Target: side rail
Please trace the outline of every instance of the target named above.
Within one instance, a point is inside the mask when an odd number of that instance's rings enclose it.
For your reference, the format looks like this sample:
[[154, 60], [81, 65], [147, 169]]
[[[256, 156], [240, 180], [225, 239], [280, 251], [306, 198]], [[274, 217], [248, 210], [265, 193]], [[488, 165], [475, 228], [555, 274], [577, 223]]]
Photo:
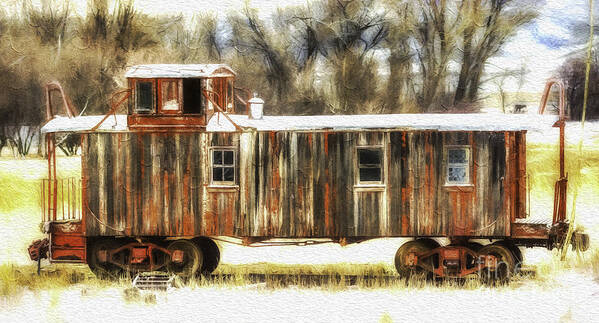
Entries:
[[47, 179], [42, 179], [40, 185], [40, 196], [42, 216], [42, 223], [53, 221], [81, 220], [82, 216], [82, 187], [80, 178], [68, 178], [51, 180]]
[[564, 222], [566, 219], [567, 186], [568, 179], [565, 170], [565, 122], [567, 119], [565, 108], [566, 104], [565, 87], [562, 81], [557, 79], [552, 78], [547, 81], [539, 107], [538, 114], [544, 114], [552, 86], [557, 86], [559, 91], [559, 107], [558, 105], [559, 120], [552, 126], [558, 127], [560, 131], [559, 142], [559, 178], [555, 184], [554, 196], [553, 225]]

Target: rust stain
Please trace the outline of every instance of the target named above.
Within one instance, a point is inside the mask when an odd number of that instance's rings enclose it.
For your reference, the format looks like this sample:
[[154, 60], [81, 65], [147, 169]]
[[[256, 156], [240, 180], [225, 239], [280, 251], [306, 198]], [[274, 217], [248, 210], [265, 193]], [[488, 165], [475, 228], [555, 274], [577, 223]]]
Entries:
[[430, 140], [431, 140], [431, 132], [424, 132], [425, 143], [424, 147], [425, 151], [425, 172], [424, 181], [426, 196], [424, 196], [424, 201], [425, 205], [424, 216], [426, 217], [425, 228], [425, 235], [432, 235], [433, 224], [434, 225], [436, 221], [432, 221], [433, 213], [433, 207], [432, 205], [434, 201], [433, 188], [433, 179], [434, 175], [433, 168], [434, 163], [432, 147]]
[[[135, 214], [140, 217], [145, 218], [149, 216], [149, 203], [142, 203], [142, 193], [143, 189], [139, 186], [137, 192], [137, 197], [135, 205]], [[141, 169], [141, 175], [138, 179], [138, 186], [143, 183], [144, 175], [145, 177], [146, 167], [145, 163], [144, 154], [143, 141], [142, 136], [138, 136], [138, 144], [140, 157]], [[137, 228], [137, 234], [143, 230], [143, 227], [138, 227], [137, 220], [132, 226], [133, 228]], [[141, 214], [139, 213], [141, 209]]]
[[170, 213], [174, 211], [171, 209], [170, 205], [169, 182], [169, 175], [167, 171], [163, 171], [163, 197], [164, 195], [163, 202], [163, 206], [164, 212], [162, 212], [163, 221], [164, 227], [162, 231], [166, 235], [170, 234]]
[[206, 116], [171, 116], [149, 115], [128, 115], [127, 120], [129, 128], [139, 130], [147, 129], [153, 131], [157, 128], [174, 129], [201, 129], [206, 127]]

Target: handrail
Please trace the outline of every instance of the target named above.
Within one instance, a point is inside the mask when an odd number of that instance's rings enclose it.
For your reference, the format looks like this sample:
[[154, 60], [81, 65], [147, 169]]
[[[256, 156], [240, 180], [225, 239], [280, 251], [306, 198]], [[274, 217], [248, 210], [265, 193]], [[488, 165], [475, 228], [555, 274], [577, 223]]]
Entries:
[[61, 94], [62, 99], [64, 108], [66, 113], [69, 118], [72, 118], [76, 115], [75, 110], [70, 101], [66, 95], [64, 90], [58, 81], [52, 81], [45, 84], [46, 104], [46, 121], [51, 120], [54, 116], [54, 110], [52, 104], [51, 96], [52, 92], [57, 91]]
[[220, 94], [217, 92], [210, 90], [205, 89], [202, 91], [206, 91], [204, 92], [211, 94], [216, 95], [218, 100], [220, 99]]
[[[107, 112], [100, 122], [90, 129], [93, 131], [97, 130], [104, 121], [112, 114], [115, 116], [115, 124], [116, 122], [116, 115], [115, 113], [117, 108], [129, 98], [131, 94], [131, 89], [122, 89], [124, 90], [117, 91], [112, 94], [110, 99], [109, 101], [111, 105], [111, 109]], [[116, 104], [112, 104], [114, 99], [117, 95], [122, 94], [122, 93], [126, 93]]]
[[248, 116], [250, 112], [249, 105], [249, 101], [252, 97], [252, 95], [251, 91], [245, 88], [242, 88], [234, 87], [234, 89], [243, 91], [247, 94], [247, 98], [249, 99], [243, 100], [237, 93], [236, 95], [238, 100], [242, 102], [246, 107], [246, 113]]
[[68, 220], [81, 220], [82, 214], [82, 187], [80, 178], [71, 177], [60, 179], [42, 179], [40, 182], [40, 194], [42, 217], [42, 222]]
[[243, 128], [236, 124], [223, 110], [220, 106], [209, 97], [207, 90], [203, 90], [203, 94], [223, 115], [229, 121], [233, 124], [238, 131], [243, 131]]
[[544, 114], [546, 106], [551, 89], [553, 85], [558, 85], [560, 93], [559, 94], [559, 106], [558, 104], [559, 112], [559, 117], [560, 121], [565, 120], [566, 117], [565, 112], [565, 85], [561, 80], [553, 78], [549, 78], [547, 82], [542, 96], [541, 103], [539, 107], [538, 114]]
[[554, 192], [553, 226], [554, 225], [565, 221], [566, 217], [567, 187], [567, 175], [565, 172], [565, 123], [566, 119], [565, 106], [566, 105], [565, 88], [564, 84], [561, 80], [554, 78], [550, 78], [547, 82], [545, 87], [539, 108], [538, 113], [543, 114], [545, 110], [550, 91], [553, 85], [557, 85], [559, 88], [559, 120], [552, 126], [560, 128], [559, 147], [559, 168], [560, 174], [559, 178], [556, 182]]

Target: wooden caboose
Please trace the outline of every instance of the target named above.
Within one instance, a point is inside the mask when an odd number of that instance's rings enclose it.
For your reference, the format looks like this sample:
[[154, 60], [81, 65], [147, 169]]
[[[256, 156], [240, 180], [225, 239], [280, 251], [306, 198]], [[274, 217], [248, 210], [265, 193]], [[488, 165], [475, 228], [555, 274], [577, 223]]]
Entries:
[[[59, 86], [48, 87], [48, 121], [42, 130], [48, 137], [49, 179], [42, 184], [45, 227], [50, 236], [50, 261], [87, 262], [95, 272], [167, 270], [184, 275], [215, 270], [219, 259], [219, 250], [212, 238], [224, 236], [238, 238], [247, 244], [278, 238], [308, 239], [327, 238], [335, 242], [348, 243], [383, 237], [406, 237], [415, 238], [399, 247], [395, 261], [401, 275], [416, 269], [427, 270], [441, 276], [462, 276], [483, 270], [505, 277], [517, 270], [522, 258], [518, 245], [555, 247], [557, 239], [555, 226], [565, 221], [528, 221], [526, 210], [526, 130], [552, 125], [557, 117], [492, 114], [421, 114], [310, 116], [268, 116], [262, 114], [263, 101], [235, 88], [235, 73], [226, 65], [143, 65], [131, 68], [126, 74], [129, 86], [120, 101], [127, 104], [127, 115], [115, 115], [118, 102], [106, 116], [77, 116], [65, 98], [66, 117], [55, 116], [50, 97]], [[56, 178], [54, 145], [55, 137], [65, 133], [81, 134], [82, 179], [68, 180], [67, 193], [72, 189], [75, 202], [59, 191], [65, 180]], [[69, 203], [67, 216], [60, 220], [60, 203]], [[440, 246], [435, 237], [450, 237], [452, 245]], [[494, 242], [485, 246], [469, 241], [480, 237]]]

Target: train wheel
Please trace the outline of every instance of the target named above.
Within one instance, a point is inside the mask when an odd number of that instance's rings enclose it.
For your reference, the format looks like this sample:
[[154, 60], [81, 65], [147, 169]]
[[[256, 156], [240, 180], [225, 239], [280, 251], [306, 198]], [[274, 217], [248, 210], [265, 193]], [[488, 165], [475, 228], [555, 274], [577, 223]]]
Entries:
[[168, 249], [171, 253], [179, 250], [183, 252], [183, 257], [182, 261], [178, 262], [169, 261], [167, 265], [167, 270], [184, 278], [192, 277], [194, 275], [202, 268], [203, 258], [202, 251], [195, 244], [188, 240], [177, 240], [169, 244]]
[[201, 269], [201, 274], [207, 275], [213, 272], [217, 268], [220, 261], [220, 250], [217, 244], [214, 240], [204, 237], [199, 238], [195, 239], [196, 244], [201, 248], [203, 255], [203, 261]]
[[431, 239], [419, 239], [406, 242], [397, 250], [395, 257], [395, 267], [400, 276], [407, 278], [416, 273], [421, 273], [423, 270], [422, 266], [429, 272], [433, 272], [434, 266], [432, 259], [425, 259], [424, 262], [420, 262], [420, 267], [416, 267], [410, 266], [406, 263], [406, 259], [409, 253], [413, 252], [416, 253], [425, 253], [439, 247], [439, 244], [435, 241]]
[[120, 246], [118, 242], [112, 239], [102, 239], [94, 242], [88, 248], [88, 254], [87, 259], [88, 265], [93, 273], [100, 279], [115, 279], [119, 278], [122, 272], [121, 268], [111, 263], [107, 262], [101, 262], [98, 256], [102, 251], [108, 251], [116, 249]]
[[497, 259], [497, 265], [495, 269], [486, 268], [481, 271], [481, 277], [486, 282], [507, 282], [513, 274], [515, 270], [515, 258], [511, 250], [507, 247], [498, 243], [492, 243], [494, 244], [487, 245], [480, 249], [479, 254], [482, 255], [494, 255]]
[[502, 240], [495, 243], [499, 244], [509, 249], [514, 257], [515, 263], [515, 268], [514, 272], [517, 273], [520, 271], [523, 261], [523, 256], [521, 251], [513, 242], [505, 240]]

